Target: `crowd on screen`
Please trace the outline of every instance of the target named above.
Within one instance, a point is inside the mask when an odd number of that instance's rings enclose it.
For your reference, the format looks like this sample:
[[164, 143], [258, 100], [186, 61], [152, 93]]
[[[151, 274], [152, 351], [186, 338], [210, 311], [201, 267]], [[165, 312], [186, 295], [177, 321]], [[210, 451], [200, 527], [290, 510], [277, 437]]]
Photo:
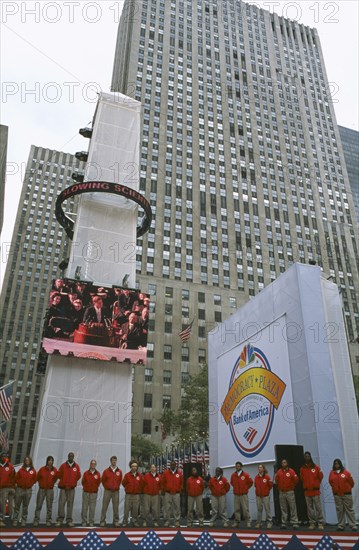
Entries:
[[55, 279], [49, 298], [49, 305], [46, 315], [44, 333], [44, 337], [73, 341], [75, 332], [79, 330], [79, 326], [92, 328], [94, 333], [108, 335], [110, 344], [123, 348], [134, 349], [147, 346], [147, 341], [149, 314], [149, 296], [137, 291], [123, 288], [115, 288], [97, 287], [78, 281], [74, 281], [67, 279]]
[[[181, 496], [187, 495], [187, 527], [192, 527], [194, 519], [194, 510], [200, 527], [204, 525], [206, 502], [210, 500], [210, 525], [214, 526], [220, 521], [224, 527], [239, 528], [242, 521], [246, 527], [264, 528], [264, 521], [267, 529], [272, 529], [271, 493], [274, 483], [278, 488], [282, 528], [298, 529], [299, 525], [294, 489], [301, 481], [304, 492], [310, 529], [324, 529], [324, 519], [320, 495], [323, 473], [318, 465], [314, 463], [309, 452], [305, 453], [299, 475], [291, 468], [286, 459], [282, 460], [273, 478], [269, 476], [263, 463], [258, 465], [258, 472], [254, 479], [245, 470], [242, 463], [238, 461], [230, 478], [224, 477], [222, 468], [217, 467], [213, 476], [201, 477], [198, 467], [192, 467], [190, 475], [185, 482], [183, 472], [173, 460], [161, 474], [153, 463], [147, 472], [141, 472], [136, 462], [130, 462], [128, 472], [124, 474], [117, 464], [117, 456], [111, 456], [109, 465], [101, 472], [95, 459], [91, 460], [88, 468], [82, 473], [79, 464], [75, 462], [74, 453], [70, 452], [66, 461], [57, 468], [53, 456], [48, 456], [45, 464], [36, 470], [29, 456], [25, 457], [23, 465], [16, 472], [4, 452], [0, 457], [0, 528], [5, 526], [6, 505], [13, 526], [26, 526], [28, 519], [28, 508], [32, 496], [36, 491], [36, 506], [32, 525], [36, 527], [40, 524], [42, 510], [46, 501], [46, 526], [53, 526], [54, 487], [58, 484], [59, 491], [56, 527], [66, 526], [73, 527], [73, 503], [78, 484], [82, 484], [82, 503], [81, 520], [82, 526], [95, 527], [96, 508], [100, 508], [99, 527], [105, 527], [108, 508], [112, 507], [112, 525], [116, 527], [160, 525], [160, 518], [164, 528], [173, 525], [180, 528], [181, 508]], [[333, 492], [338, 521], [337, 531], [343, 531], [347, 521], [352, 531], [356, 530], [352, 493], [354, 482], [352, 476], [339, 459], [335, 459], [328, 479]], [[254, 526], [250, 513], [248, 495], [253, 486], [255, 494], [257, 513]], [[233, 523], [228, 519], [226, 495], [232, 486], [234, 503]], [[124, 513], [121, 522], [119, 515], [120, 490], [125, 492]]]

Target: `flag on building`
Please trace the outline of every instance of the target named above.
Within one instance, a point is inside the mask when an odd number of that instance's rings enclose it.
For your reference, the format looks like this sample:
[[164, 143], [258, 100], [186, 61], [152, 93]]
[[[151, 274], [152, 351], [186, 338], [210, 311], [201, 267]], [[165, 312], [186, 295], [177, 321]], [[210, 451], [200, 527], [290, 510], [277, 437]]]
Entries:
[[183, 328], [179, 334], [179, 336], [181, 340], [183, 343], [187, 342], [190, 338], [192, 330], [192, 328], [194, 320], [192, 320], [190, 324]]
[[1, 388], [0, 389], [0, 409], [3, 415], [5, 420], [9, 420], [11, 416], [12, 410], [12, 397], [14, 381], [12, 381], [6, 385]]
[[7, 430], [7, 422], [5, 421], [0, 424], [0, 445], [2, 449], [2, 451], [8, 451], [9, 447], [8, 435]]

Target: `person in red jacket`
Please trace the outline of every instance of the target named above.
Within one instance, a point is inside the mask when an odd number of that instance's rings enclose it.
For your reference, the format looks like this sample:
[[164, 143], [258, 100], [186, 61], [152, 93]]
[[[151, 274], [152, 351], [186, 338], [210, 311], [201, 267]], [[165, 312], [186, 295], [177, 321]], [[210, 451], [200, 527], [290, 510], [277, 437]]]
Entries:
[[17, 526], [21, 508], [22, 508], [21, 513], [22, 518], [21, 521], [21, 526], [25, 528], [28, 514], [28, 507], [32, 494], [32, 488], [37, 480], [36, 470], [34, 469], [31, 457], [27, 456], [24, 459], [24, 463], [15, 476], [16, 487], [15, 494], [15, 509], [14, 513], [13, 526]]
[[294, 490], [299, 480], [295, 471], [289, 467], [287, 459], [283, 459], [281, 462], [281, 468], [279, 468], [275, 476], [275, 482], [277, 485], [279, 492], [279, 499], [281, 514], [281, 529], [286, 529], [288, 516], [288, 506], [290, 511], [290, 518], [294, 530], [298, 529], [298, 518]]
[[130, 471], [126, 473], [123, 479], [122, 484], [124, 486], [126, 495], [125, 496], [124, 515], [122, 527], [126, 527], [129, 520], [129, 515], [131, 512], [132, 522], [133, 526], [138, 526], [138, 519], [140, 499], [140, 495], [142, 492], [142, 474], [138, 471], [138, 467], [136, 462], [132, 462]]
[[106, 516], [109, 504], [112, 502], [113, 514], [113, 525], [118, 528], [120, 524], [119, 517], [119, 500], [120, 488], [122, 480], [122, 471], [117, 465], [117, 456], [111, 456], [110, 461], [110, 466], [103, 471], [102, 478], [102, 483], [104, 490], [100, 520], [100, 527], [106, 527]]
[[354, 485], [354, 481], [349, 471], [345, 469], [341, 460], [336, 458], [333, 463], [332, 469], [329, 475], [329, 482], [332, 488], [338, 521], [337, 531], [343, 531], [345, 526], [345, 517], [347, 517], [349, 524], [353, 531], [357, 530], [353, 505], [352, 489]]
[[203, 526], [204, 522], [202, 495], [204, 490], [204, 482], [203, 478], [199, 475], [196, 467], [193, 467], [191, 471], [191, 476], [189, 476], [186, 483], [187, 495], [187, 527], [191, 527], [193, 522], [193, 514], [194, 508], [196, 505], [196, 512], [199, 522], [199, 527]]
[[0, 456], [0, 527], [5, 527], [4, 518], [5, 520], [6, 507], [6, 503], [9, 499], [9, 494], [15, 490], [15, 469], [9, 461], [6, 453], [2, 452]]
[[65, 516], [65, 504], [66, 506], [66, 521], [68, 527], [74, 527], [73, 518], [73, 505], [77, 483], [81, 477], [81, 473], [79, 465], [74, 460], [74, 452], [68, 452], [68, 460], [60, 466], [58, 474], [59, 480], [58, 486], [60, 490], [58, 509], [58, 515], [56, 525], [58, 527], [62, 526]]
[[[81, 514], [83, 527], [89, 526], [90, 527], [94, 527], [94, 520], [97, 497], [98, 489], [101, 482], [101, 474], [96, 470], [97, 463], [95, 459], [90, 460], [89, 470], [84, 471], [82, 479], [83, 492], [82, 499], [82, 510]], [[88, 517], [88, 524], [87, 521], [87, 515]]]
[[269, 530], [272, 526], [272, 519], [270, 507], [270, 491], [273, 486], [273, 483], [264, 465], [259, 463], [258, 468], [258, 473], [255, 477], [254, 481], [256, 498], [257, 514], [256, 528], [261, 528], [262, 522], [262, 513], [264, 508], [266, 516], [267, 527]]
[[37, 495], [36, 506], [33, 525], [35, 527], [39, 525], [41, 511], [45, 498], [46, 500], [46, 507], [47, 511], [46, 516], [46, 526], [52, 526], [52, 511], [54, 496], [54, 486], [58, 479], [58, 471], [54, 466], [54, 460], [53, 456], [48, 456], [46, 460], [46, 465], [41, 467], [37, 474], [37, 480], [39, 487]]
[[235, 471], [231, 476], [231, 484], [233, 488], [234, 498], [234, 510], [235, 520], [232, 527], [239, 527], [242, 515], [246, 523], [247, 527], [251, 527], [251, 518], [249, 510], [248, 497], [248, 491], [253, 484], [253, 480], [247, 472], [243, 471], [243, 464], [238, 460], [235, 465]]
[[168, 527], [170, 522], [171, 514], [173, 514], [175, 523], [175, 527], [180, 527], [180, 496], [183, 489], [183, 474], [177, 467], [175, 461], [170, 461], [170, 468], [166, 469], [162, 476], [162, 492], [164, 495], [164, 508], [163, 512], [164, 516], [164, 526]]
[[307, 508], [307, 513], [309, 521], [309, 529], [311, 530], [315, 529], [316, 523], [318, 524], [318, 530], [324, 530], [324, 520], [320, 496], [320, 485], [323, 478], [323, 474], [319, 466], [314, 463], [310, 452], [304, 452], [304, 463], [300, 470], [300, 478], [302, 482]]
[[224, 528], [229, 526], [227, 515], [226, 499], [226, 495], [230, 489], [230, 485], [227, 479], [223, 475], [223, 471], [221, 467], [217, 467], [215, 471], [215, 476], [211, 477], [208, 484], [211, 494], [211, 498], [212, 514], [210, 526], [211, 524], [212, 528], [215, 524], [217, 518], [222, 519]]
[[144, 509], [144, 518], [143, 526], [146, 527], [150, 513], [151, 515], [152, 513], [153, 525], [158, 528], [159, 507], [159, 495], [161, 488], [161, 477], [157, 470], [156, 466], [152, 464], [149, 472], [146, 473], [143, 478]]

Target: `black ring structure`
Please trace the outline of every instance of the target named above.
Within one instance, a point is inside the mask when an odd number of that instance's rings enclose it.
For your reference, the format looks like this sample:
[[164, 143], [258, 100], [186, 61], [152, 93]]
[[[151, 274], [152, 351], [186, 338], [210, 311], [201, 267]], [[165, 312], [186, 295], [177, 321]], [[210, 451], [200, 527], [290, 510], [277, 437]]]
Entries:
[[143, 208], [145, 214], [140, 225], [137, 226], [137, 238], [141, 237], [149, 230], [152, 219], [152, 209], [145, 197], [135, 190], [119, 183], [104, 182], [98, 181], [91, 181], [87, 182], [76, 183], [63, 190], [57, 198], [56, 202], [55, 213], [57, 220], [64, 229], [69, 238], [72, 240], [74, 233], [74, 221], [66, 215], [62, 208], [62, 203], [71, 197], [85, 193], [91, 193], [96, 192], [113, 194], [124, 197], [135, 202]]

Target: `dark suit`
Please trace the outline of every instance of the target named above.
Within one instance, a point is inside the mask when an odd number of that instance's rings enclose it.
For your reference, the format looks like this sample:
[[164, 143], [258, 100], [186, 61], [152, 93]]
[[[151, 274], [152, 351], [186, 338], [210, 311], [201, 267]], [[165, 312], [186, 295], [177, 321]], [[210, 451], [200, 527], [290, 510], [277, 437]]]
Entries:
[[94, 306], [89, 306], [85, 311], [83, 321], [85, 323], [99, 323], [97, 322], [105, 323], [105, 319], [110, 321], [111, 319], [111, 313], [103, 307], [101, 309], [101, 319], [99, 322], [97, 316], [97, 313]]

